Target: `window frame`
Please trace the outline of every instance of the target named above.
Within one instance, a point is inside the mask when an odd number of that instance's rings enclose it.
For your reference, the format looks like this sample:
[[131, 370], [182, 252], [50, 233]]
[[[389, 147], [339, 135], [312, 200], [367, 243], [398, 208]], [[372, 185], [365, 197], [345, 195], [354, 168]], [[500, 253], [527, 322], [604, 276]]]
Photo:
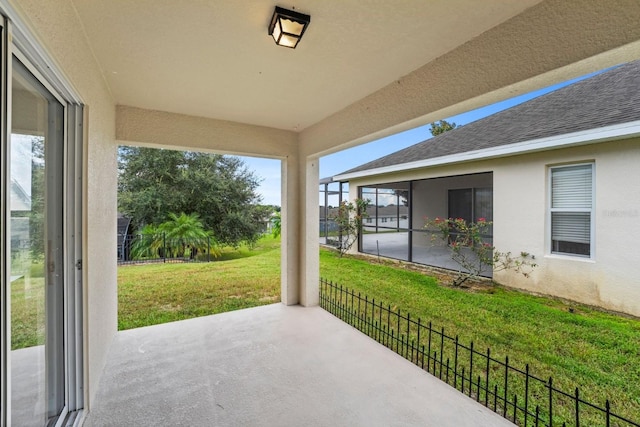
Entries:
[[[547, 242], [546, 247], [549, 255], [584, 260], [591, 260], [595, 259], [595, 216], [596, 194], [595, 190], [596, 176], [596, 172], [595, 161], [581, 161], [583, 162], [567, 163], [548, 167], [547, 188], [547, 197], [548, 201], [547, 206]], [[591, 208], [553, 208], [553, 171], [568, 168], [580, 167], [587, 166], [591, 169]], [[589, 239], [589, 255], [575, 253], [555, 251], [553, 247], [553, 230], [552, 215], [554, 212], [577, 213], [588, 213], [590, 222]]]

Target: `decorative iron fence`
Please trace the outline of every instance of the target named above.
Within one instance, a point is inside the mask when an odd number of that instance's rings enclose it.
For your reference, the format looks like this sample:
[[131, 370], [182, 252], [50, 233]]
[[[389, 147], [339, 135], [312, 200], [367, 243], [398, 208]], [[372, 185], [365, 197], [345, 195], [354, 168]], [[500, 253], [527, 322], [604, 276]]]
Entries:
[[426, 323], [392, 308], [339, 285], [320, 279], [320, 306], [329, 312], [443, 381], [497, 413], [521, 426], [591, 426], [595, 425], [623, 427], [640, 427], [640, 423], [612, 413], [610, 401], [606, 400], [603, 407], [582, 399], [578, 387], [572, 392], [563, 391], [554, 386], [552, 378], [542, 379], [532, 373], [528, 364], [523, 368], [518, 367], [507, 357], [500, 359], [492, 358], [490, 349], [481, 350], [474, 346], [473, 340], [467, 346], [457, 337], [447, 335], [444, 328], [435, 328], [431, 322]]
[[163, 234], [156, 235], [136, 235], [118, 236], [117, 260], [119, 265], [125, 264], [148, 263], [156, 262], [167, 263], [202, 262], [209, 262], [215, 260], [215, 252], [218, 248], [212, 238], [192, 239], [172, 239]]

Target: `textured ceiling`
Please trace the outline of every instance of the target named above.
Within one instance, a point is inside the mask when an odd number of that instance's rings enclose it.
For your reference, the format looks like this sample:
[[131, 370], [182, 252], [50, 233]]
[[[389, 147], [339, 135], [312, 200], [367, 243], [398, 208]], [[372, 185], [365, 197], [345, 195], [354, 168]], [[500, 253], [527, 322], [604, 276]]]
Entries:
[[393, 0], [300, 0], [292, 4], [278, 4], [311, 15], [311, 25], [296, 50], [276, 46], [266, 31], [276, 2], [261, 0], [216, 1], [212, 0], [73, 0], [91, 46], [117, 103], [148, 109], [180, 113], [299, 131], [337, 112], [539, 2], [535, 0]]

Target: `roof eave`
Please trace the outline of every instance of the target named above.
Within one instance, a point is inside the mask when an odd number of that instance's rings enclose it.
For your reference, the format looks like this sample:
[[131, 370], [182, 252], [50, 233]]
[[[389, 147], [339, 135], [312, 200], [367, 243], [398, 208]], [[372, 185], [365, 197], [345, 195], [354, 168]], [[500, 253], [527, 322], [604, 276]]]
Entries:
[[489, 148], [464, 152], [450, 155], [382, 167], [349, 173], [339, 174], [332, 178], [337, 181], [347, 181], [352, 179], [407, 171], [424, 168], [429, 168], [475, 161], [492, 159], [511, 156], [591, 144], [640, 136], [640, 120], [631, 122], [571, 133], [550, 137], [542, 138]]

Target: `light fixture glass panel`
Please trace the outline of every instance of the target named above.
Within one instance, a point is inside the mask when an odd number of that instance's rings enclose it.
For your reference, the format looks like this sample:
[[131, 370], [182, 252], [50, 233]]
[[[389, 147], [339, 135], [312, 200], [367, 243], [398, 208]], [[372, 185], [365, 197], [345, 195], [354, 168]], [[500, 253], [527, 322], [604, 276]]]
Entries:
[[287, 19], [283, 18], [280, 21], [282, 28], [283, 32], [300, 36], [304, 28], [304, 24]]
[[279, 39], [281, 34], [280, 21], [281, 20], [276, 20], [276, 21], [272, 34], [273, 37], [277, 44], [278, 42], [279, 44]]
[[299, 38], [293, 37], [286, 34], [283, 34], [279, 42], [280, 45], [288, 47], [294, 47], [298, 44]]

